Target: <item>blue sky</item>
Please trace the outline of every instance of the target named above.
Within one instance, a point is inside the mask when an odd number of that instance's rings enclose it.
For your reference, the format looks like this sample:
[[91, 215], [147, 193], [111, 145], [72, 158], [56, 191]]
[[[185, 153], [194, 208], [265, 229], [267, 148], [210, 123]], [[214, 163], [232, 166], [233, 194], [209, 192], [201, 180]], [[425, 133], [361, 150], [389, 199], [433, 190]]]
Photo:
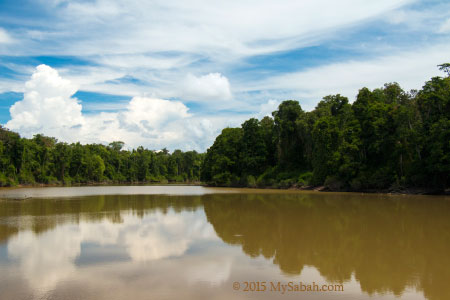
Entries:
[[341, 0], [291, 1], [286, 0], [200, 1], [117, 1], [113, 0], [79, 1], [4, 1], [0, 2], [0, 123], [28, 138], [41, 132], [67, 142], [100, 143], [122, 140], [130, 147], [142, 145], [151, 149], [163, 148], [204, 151], [224, 126], [237, 126], [250, 117], [260, 118], [274, 110], [284, 99], [297, 99], [305, 110], [310, 110], [326, 95], [340, 93], [352, 100], [361, 87], [377, 88], [388, 82], [396, 81], [406, 90], [420, 88], [428, 78], [441, 75], [435, 65], [450, 61], [450, 3], [445, 1], [384, 0], [374, 1]]

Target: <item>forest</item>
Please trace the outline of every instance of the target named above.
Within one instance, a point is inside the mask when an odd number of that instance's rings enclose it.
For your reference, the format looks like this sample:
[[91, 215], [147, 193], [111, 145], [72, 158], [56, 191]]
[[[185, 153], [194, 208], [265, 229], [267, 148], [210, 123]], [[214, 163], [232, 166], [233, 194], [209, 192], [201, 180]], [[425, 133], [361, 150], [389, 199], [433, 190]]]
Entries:
[[106, 146], [101, 144], [93, 144], [83, 145], [79, 143], [68, 144], [63, 142], [59, 142], [54, 138], [38, 134], [31, 139], [22, 138], [16, 133], [0, 127], [0, 186], [13, 186], [19, 184], [63, 184], [67, 185], [76, 184], [101, 183], [130, 183], [155, 182], [159, 183], [178, 182], [196, 182], [200, 181], [201, 164], [204, 154], [200, 154], [195, 151], [183, 152], [177, 149], [172, 153], [165, 149], [154, 151], [139, 147], [130, 151], [123, 149], [124, 143], [119, 141], [113, 142]]
[[282, 102], [272, 116], [258, 120], [253, 118], [246, 121], [238, 128], [225, 128], [207, 151], [202, 168], [202, 180], [214, 185], [287, 188], [292, 187], [323, 186], [330, 190], [364, 191], [375, 190], [402, 190], [409, 187], [434, 189], [438, 191], [443, 191], [450, 186], [450, 63], [437, 66], [449, 76], [443, 77], [434, 77], [425, 83], [421, 90], [414, 90], [406, 92], [396, 83], [385, 84], [384, 87], [372, 90], [365, 88], [360, 89], [354, 102], [350, 104], [347, 98], [338, 94], [324, 97], [311, 112], [307, 112], [302, 109], [299, 102], [291, 100]]
[[276, 111], [260, 120], [253, 118], [246, 121], [238, 128], [224, 128], [206, 153], [176, 150], [172, 153], [166, 150], [154, 151], [141, 147], [131, 150], [123, 150], [124, 143], [119, 141], [113, 142], [108, 145], [75, 143], [69, 144], [38, 134], [31, 139], [23, 138], [18, 134], [0, 126], [0, 186], [12, 186], [20, 184], [46, 184], [137, 183], [201, 182], [216, 186], [233, 186], [287, 188], [293, 187], [300, 188], [323, 186], [330, 190], [349, 191], [380, 190], [400, 190], [410, 187], [419, 187], [443, 191], [450, 186], [450, 64], [443, 64], [438, 67], [446, 73], [447, 77], [433, 77], [419, 90], [404, 91], [397, 83], [389, 83], [380, 88], [372, 90], [365, 88], [360, 89], [354, 102], [338, 94], [324, 97], [312, 111], [304, 111], [297, 100], [288, 100], [281, 103]]

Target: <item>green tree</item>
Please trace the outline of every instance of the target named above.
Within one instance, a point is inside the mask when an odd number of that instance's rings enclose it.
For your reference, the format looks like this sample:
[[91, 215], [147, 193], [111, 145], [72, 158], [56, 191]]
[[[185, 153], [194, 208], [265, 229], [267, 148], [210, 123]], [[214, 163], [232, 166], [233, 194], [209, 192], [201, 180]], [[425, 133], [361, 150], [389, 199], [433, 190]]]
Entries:
[[258, 120], [253, 117], [242, 124], [242, 142], [241, 155], [240, 160], [242, 164], [241, 173], [247, 175], [258, 175], [262, 173], [267, 166], [268, 163], [266, 159], [267, 157], [267, 150], [264, 135], [263, 129]]
[[71, 161], [72, 151], [71, 147], [66, 143], [59, 143], [55, 145], [54, 158], [54, 162], [55, 168], [54, 172], [59, 180], [64, 184], [67, 178], [66, 174], [66, 170], [70, 164]]
[[239, 181], [240, 169], [239, 161], [242, 141], [242, 128], [224, 128], [222, 132], [216, 139], [214, 143], [207, 151], [203, 166], [202, 179], [208, 182], [212, 182], [219, 185], [228, 185], [235, 184]]
[[103, 159], [99, 156], [99, 155], [95, 154], [91, 157], [90, 163], [88, 167], [88, 171], [89, 177], [92, 180], [96, 181], [100, 181], [102, 180], [103, 172], [105, 171], [105, 167]]
[[443, 72], [447, 73], [447, 76], [450, 76], [450, 63], [444, 63], [439, 65], [438, 66], [439, 70], [443, 71]]
[[296, 168], [303, 167], [305, 163], [303, 155], [303, 150], [297, 129], [296, 120], [304, 113], [297, 101], [292, 100], [282, 101], [277, 110], [272, 113], [274, 120], [274, 129], [276, 134], [277, 154], [277, 163], [284, 168]]

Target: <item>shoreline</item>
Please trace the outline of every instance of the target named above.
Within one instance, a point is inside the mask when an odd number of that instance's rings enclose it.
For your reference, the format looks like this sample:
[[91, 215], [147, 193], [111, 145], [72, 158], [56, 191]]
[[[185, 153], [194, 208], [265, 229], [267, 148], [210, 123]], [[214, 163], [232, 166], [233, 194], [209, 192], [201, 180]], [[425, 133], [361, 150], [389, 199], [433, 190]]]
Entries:
[[155, 182], [122, 182], [118, 183], [106, 182], [87, 182], [89, 183], [65, 184], [21, 184], [14, 186], [4, 187], [0, 187], [0, 191], [3, 190], [29, 188], [39, 188], [62, 187], [84, 187], [107, 186], [199, 186], [215, 188], [253, 189], [258, 190], [270, 190], [303, 191], [311, 191], [329, 193], [352, 193], [375, 194], [406, 195], [425, 195], [435, 196], [450, 195], [450, 188], [442, 190], [427, 188], [412, 188], [390, 189], [379, 189], [343, 190], [334, 190], [324, 186], [301, 186], [303, 187], [294, 186], [283, 188], [276, 187], [238, 186], [225, 186], [211, 185], [201, 182], [169, 182], [165, 183]]
[[320, 186], [318, 187], [307, 187], [293, 188], [300, 190], [313, 190], [321, 192], [335, 192], [339, 193], [340, 192], [359, 193], [374, 194], [382, 194], [403, 195], [450, 195], [450, 189], [446, 189], [442, 190], [427, 188], [410, 188], [388, 189], [371, 189], [349, 190], [335, 190], [328, 188], [324, 186]]

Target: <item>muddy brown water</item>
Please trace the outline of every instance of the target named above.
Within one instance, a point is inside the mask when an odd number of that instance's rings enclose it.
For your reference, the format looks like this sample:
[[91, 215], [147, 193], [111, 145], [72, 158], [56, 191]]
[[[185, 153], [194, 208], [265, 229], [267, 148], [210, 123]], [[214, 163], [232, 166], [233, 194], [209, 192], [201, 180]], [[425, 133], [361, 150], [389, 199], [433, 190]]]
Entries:
[[243, 189], [219, 189], [194, 186], [102, 186], [96, 187], [0, 189], [0, 299], [282, 299], [450, 299], [450, 196], [386, 195]]

